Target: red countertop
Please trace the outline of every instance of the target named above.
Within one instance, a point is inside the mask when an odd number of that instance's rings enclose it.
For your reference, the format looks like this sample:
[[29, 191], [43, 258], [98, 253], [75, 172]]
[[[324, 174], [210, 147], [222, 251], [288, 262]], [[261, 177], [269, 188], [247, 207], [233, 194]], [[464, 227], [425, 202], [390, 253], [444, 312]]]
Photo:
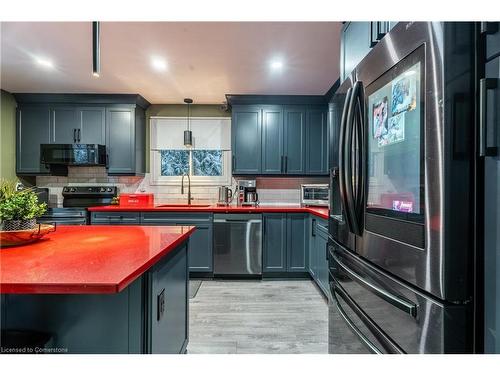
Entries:
[[191, 235], [195, 228], [190, 226], [93, 226], [58, 226], [57, 231], [37, 242], [27, 245], [0, 249], [0, 294], [107, 294], [120, 292], [162, 258], [173, 250]]
[[120, 212], [147, 211], [170, 212], [201, 212], [224, 213], [270, 213], [274, 212], [299, 213], [310, 213], [324, 219], [328, 219], [328, 208], [322, 207], [304, 207], [297, 205], [291, 205], [261, 206], [255, 207], [247, 206], [243, 207], [239, 206], [219, 206], [213, 205], [206, 207], [191, 207], [187, 206], [183, 207], [174, 207], [163, 205], [126, 206], [114, 205], [109, 206], [91, 207], [88, 211], [99, 212]]

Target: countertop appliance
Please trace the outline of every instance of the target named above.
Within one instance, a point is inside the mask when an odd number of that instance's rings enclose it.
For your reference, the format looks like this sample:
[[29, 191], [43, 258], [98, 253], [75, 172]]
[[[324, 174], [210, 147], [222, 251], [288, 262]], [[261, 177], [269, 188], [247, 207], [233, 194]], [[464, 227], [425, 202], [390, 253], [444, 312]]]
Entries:
[[106, 146], [97, 144], [84, 144], [74, 143], [72, 144], [41, 144], [40, 147], [41, 163], [48, 165], [83, 166], [102, 166], [106, 165]]
[[301, 204], [304, 206], [322, 206], [329, 207], [329, 184], [302, 184], [301, 187]]
[[475, 23], [400, 22], [370, 52], [338, 89], [330, 104], [331, 130], [337, 133], [329, 148], [334, 157], [331, 172], [331, 202], [339, 201], [340, 205], [331, 204], [329, 224], [329, 281], [333, 300], [329, 307], [329, 353], [336, 353], [465, 353], [473, 351], [474, 321], [473, 261], [474, 257], [474, 166], [475, 82], [474, 55], [476, 48]]
[[258, 277], [262, 275], [262, 215], [258, 214], [214, 214], [214, 224], [214, 275], [226, 277]]
[[62, 191], [63, 199], [63, 208], [49, 208], [47, 212], [37, 221], [43, 223], [55, 223], [63, 225], [85, 225], [89, 223], [87, 207], [100, 206], [109, 205], [114, 197], [117, 195], [118, 190], [116, 186], [65, 186]]
[[222, 206], [226, 206], [230, 204], [233, 198], [233, 193], [231, 189], [226, 186], [219, 186], [218, 191], [218, 198], [217, 205]]
[[258, 195], [256, 185], [256, 180], [239, 180], [237, 187], [238, 195], [238, 199], [237, 203], [241, 206], [257, 206], [259, 203]]

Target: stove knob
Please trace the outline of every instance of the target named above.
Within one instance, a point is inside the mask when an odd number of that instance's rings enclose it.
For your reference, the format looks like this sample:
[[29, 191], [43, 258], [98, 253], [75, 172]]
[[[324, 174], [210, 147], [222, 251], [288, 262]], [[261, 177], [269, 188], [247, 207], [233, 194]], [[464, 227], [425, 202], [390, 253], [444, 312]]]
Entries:
[[106, 190], [106, 188], [102, 187], [100, 188], [100, 192], [105, 192]]
[[93, 189], [90, 187], [88, 189], [89, 192], [92, 192]]
[[70, 188], [70, 192], [76, 192], [76, 188]]
[[63, 191], [65, 192], [69, 192], [70, 189], [67, 187], [65, 187]]
[[107, 192], [112, 192], [113, 189], [110, 187], [108, 189], [107, 187]]

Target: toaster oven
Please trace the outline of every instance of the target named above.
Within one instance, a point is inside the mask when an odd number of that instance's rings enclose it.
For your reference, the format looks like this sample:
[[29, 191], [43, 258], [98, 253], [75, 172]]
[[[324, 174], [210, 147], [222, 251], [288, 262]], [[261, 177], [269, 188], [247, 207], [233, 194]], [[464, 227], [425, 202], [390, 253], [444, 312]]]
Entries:
[[322, 206], [329, 207], [329, 184], [305, 184], [301, 186], [301, 204], [305, 206]]

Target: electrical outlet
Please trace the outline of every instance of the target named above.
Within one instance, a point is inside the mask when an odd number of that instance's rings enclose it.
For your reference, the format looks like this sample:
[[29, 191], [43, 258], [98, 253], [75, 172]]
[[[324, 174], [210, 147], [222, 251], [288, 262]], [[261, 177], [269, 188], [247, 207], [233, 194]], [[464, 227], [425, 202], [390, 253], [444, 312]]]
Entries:
[[165, 289], [161, 289], [163, 290], [157, 295], [157, 321], [160, 321], [164, 314], [165, 310]]

